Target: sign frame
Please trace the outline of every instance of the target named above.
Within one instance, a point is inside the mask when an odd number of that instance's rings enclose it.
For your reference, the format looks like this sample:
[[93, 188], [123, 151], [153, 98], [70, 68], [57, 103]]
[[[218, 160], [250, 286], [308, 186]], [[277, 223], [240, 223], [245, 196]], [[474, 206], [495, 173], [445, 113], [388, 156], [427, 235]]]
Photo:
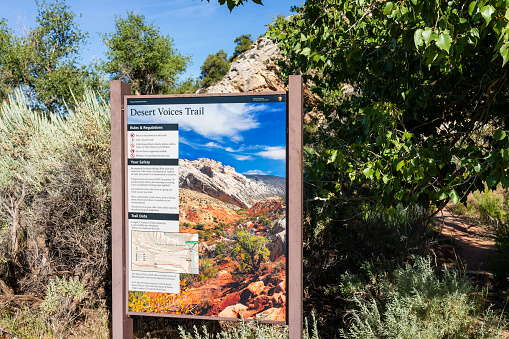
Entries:
[[[220, 318], [213, 316], [205, 316], [133, 312], [128, 310], [128, 304], [127, 265], [129, 261], [128, 227], [127, 220], [127, 193], [128, 188], [127, 175], [128, 168], [127, 163], [128, 156], [126, 147], [127, 133], [127, 99], [176, 98], [255, 96], [286, 94], [286, 119], [287, 123], [286, 144], [287, 158], [286, 162], [287, 230], [286, 303], [286, 322], [289, 326], [290, 338], [302, 338], [303, 320], [303, 282], [302, 219], [303, 201], [302, 176], [303, 162], [302, 158], [303, 132], [302, 133], [303, 101], [302, 76], [290, 76], [289, 91], [181, 95], [158, 95], [142, 96], [130, 95], [131, 89], [129, 84], [121, 81], [114, 81], [110, 82], [111, 94], [112, 200], [112, 287], [113, 291], [112, 302], [112, 330], [113, 338], [133, 338], [133, 331], [132, 316], [148, 316], [210, 320], [229, 320], [238, 321], [238, 318]], [[285, 324], [280, 321], [263, 321], [267, 323]]]

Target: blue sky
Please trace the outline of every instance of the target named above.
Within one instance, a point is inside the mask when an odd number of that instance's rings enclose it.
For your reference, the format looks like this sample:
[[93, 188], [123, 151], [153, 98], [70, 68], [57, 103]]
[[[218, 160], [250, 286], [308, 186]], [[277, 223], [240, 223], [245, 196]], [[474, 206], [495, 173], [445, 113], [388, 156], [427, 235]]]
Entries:
[[[194, 160], [201, 158], [209, 158], [220, 162], [224, 165], [229, 165], [235, 168], [237, 172], [244, 174], [268, 174], [286, 177], [286, 151], [285, 147], [286, 141], [286, 103], [270, 102], [268, 103], [244, 103], [181, 105], [171, 105], [171, 109], [181, 109], [185, 111], [185, 107], [195, 108], [204, 107], [205, 115], [199, 115], [163, 116], [157, 115], [149, 117], [141, 116], [128, 117], [128, 124], [179, 123], [179, 158]], [[135, 106], [138, 110], [149, 109], [154, 107]]]
[[[244, 34], [252, 34], [253, 41], [267, 30], [267, 25], [279, 14], [286, 16], [291, 14], [290, 10], [291, 6], [299, 5], [302, 1], [294, 0], [264, 0], [264, 6], [256, 5], [251, 2], [235, 9], [230, 13], [226, 6], [221, 6], [214, 0], [209, 3], [196, 0], [88, 0], [68, 0], [66, 2], [77, 16], [76, 20], [81, 30], [89, 33], [89, 42], [82, 50], [82, 62], [87, 64], [93, 59], [103, 59], [105, 50], [100, 34], [114, 32], [114, 15], [126, 17], [126, 11], [132, 11], [145, 16], [147, 22], [152, 22], [160, 28], [162, 34], [172, 36], [175, 46], [182, 54], [191, 56], [193, 64], [189, 66], [184, 77], [197, 77], [200, 73], [200, 67], [208, 54], [216, 53], [220, 49], [227, 51], [228, 55], [232, 55], [235, 45], [233, 41], [237, 36]], [[2, 1], [2, 9], [0, 18], [5, 18], [9, 27], [16, 30], [17, 34], [22, 34], [21, 26], [34, 27], [37, 14], [37, 7], [34, 0], [17, 0], [13, 1]]]

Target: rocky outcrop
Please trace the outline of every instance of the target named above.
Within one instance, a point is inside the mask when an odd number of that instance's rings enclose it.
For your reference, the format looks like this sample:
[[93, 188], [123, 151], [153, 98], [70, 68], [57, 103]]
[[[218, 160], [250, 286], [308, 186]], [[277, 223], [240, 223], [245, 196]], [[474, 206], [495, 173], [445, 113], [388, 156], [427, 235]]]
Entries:
[[268, 197], [280, 195], [279, 189], [267, 185], [261, 181], [255, 181], [247, 178], [243, 175], [236, 172], [234, 168], [213, 160], [204, 158], [193, 161], [182, 159], [179, 160], [179, 186], [185, 188], [206, 194], [224, 202], [243, 208], [249, 208], [254, 205], [257, 201]]
[[285, 230], [278, 233], [273, 238], [272, 242], [267, 245], [268, 250], [269, 248], [270, 254], [270, 261], [274, 261], [278, 258], [284, 255], [286, 255], [286, 230]]
[[241, 318], [248, 308], [248, 307], [242, 304], [237, 304], [235, 305], [229, 306], [227, 307], [217, 315], [220, 317], [231, 318]]
[[222, 80], [217, 84], [197, 92], [202, 93], [223, 93], [276, 91], [285, 90], [283, 81], [279, 78], [277, 68], [275, 61], [281, 57], [278, 46], [272, 42], [271, 38], [262, 37], [251, 46], [251, 48], [239, 56], [231, 66], [228, 72]]

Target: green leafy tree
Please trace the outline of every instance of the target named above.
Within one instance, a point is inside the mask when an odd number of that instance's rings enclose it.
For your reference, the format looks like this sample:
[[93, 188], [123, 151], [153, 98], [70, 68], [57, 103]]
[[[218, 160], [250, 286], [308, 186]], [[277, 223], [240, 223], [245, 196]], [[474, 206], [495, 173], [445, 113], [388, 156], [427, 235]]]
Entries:
[[225, 76], [228, 71], [230, 64], [228, 60], [227, 54], [224, 50], [220, 50], [215, 54], [209, 54], [200, 69], [201, 69], [200, 79], [201, 79], [203, 87], [209, 87], [217, 83]]
[[236, 43], [236, 46], [234, 50], [234, 54], [232, 56], [230, 60], [231, 61], [235, 60], [237, 57], [243, 53], [248, 50], [253, 43], [253, 41], [251, 37], [251, 34], [244, 34], [235, 38], [234, 43]]
[[74, 20], [75, 15], [63, 1], [58, 0], [49, 4], [43, 1], [37, 1], [38, 11], [35, 28], [31, 29], [22, 37], [17, 37], [8, 29], [4, 20], [0, 22], [1, 53], [0, 58], [0, 98], [5, 99], [12, 90], [17, 87], [22, 87], [30, 99], [32, 106], [47, 112], [51, 111], [55, 112], [65, 109], [66, 104], [72, 105], [74, 96], [81, 97], [85, 92], [85, 87], [100, 89], [102, 85], [98, 74], [92, 68], [78, 64], [80, 47], [86, 43], [87, 34], [82, 32]]
[[140, 15], [128, 11], [127, 18], [115, 17], [115, 32], [103, 35], [103, 40], [108, 48], [106, 55], [105, 71], [114, 79], [124, 80], [131, 83], [134, 91], [139, 94], [165, 94], [174, 92], [178, 83], [178, 75], [184, 72], [190, 61], [190, 57], [181, 55], [174, 47], [173, 40], [170, 36], [161, 35], [159, 28], [152, 23], [146, 24], [144, 15]]
[[279, 17], [270, 28], [270, 36], [276, 40], [285, 56], [283, 71], [286, 75], [298, 72], [315, 84], [312, 90], [323, 100], [316, 108], [325, 120], [318, 133], [307, 133], [307, 179], [316, 184], [315, 199], [336, 202], [362, 202], [364, 207], [379, 205], [390, 206], [396, 203], [443, 206], [449, 201], [465, 201], [468, 193], [476, 189], [495, 188], [498, 182], [509, 188], [509, 138], [507, 114], [508, 93], [507, 61], [509, 57], [509, 3], [501, 0], [488, 0], [437, 2], [415, 1], [393, 2], [338, 0], [309, 0], [297, 10], [298, 14], [286, 19]]
[[232, 249], [232, 255], [240, 265], [240, 272], [247, 272], [251, 273], [257, 270], [262, 262], [268, 259], [270, 252], [266, 246], [267, 240], [262, 236], [251, 235], [248, 230], [239, 230], [236, 234], [236, 238], [237, 242]]

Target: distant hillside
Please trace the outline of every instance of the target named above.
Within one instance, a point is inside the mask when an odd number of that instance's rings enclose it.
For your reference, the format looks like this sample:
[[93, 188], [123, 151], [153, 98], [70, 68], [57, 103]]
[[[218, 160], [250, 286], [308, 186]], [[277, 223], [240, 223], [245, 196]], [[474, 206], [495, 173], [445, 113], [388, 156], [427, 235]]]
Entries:
[[284, 197], [286, 192], [286, 179], [282, 177], [271, 175], [243, 175], [247, 178], [258, 183], [263, 183], [275, 195], [279, 196]]
[[221, 201], [243, 208], [249, 208], [257, 202], [270, 197], [279, 196], [283, 196], [285, 191], [284, 184], [275, 184], [276, 179], [272, 179], [267, 183], [263, 180], [259, 180], [251, 179], [235, 171], [233, 167], [225, 165], [212, 159], [202, 158], [194, 161], [190, 161], [185, 159], [179, 159], [179, 187], [207, 194]]

